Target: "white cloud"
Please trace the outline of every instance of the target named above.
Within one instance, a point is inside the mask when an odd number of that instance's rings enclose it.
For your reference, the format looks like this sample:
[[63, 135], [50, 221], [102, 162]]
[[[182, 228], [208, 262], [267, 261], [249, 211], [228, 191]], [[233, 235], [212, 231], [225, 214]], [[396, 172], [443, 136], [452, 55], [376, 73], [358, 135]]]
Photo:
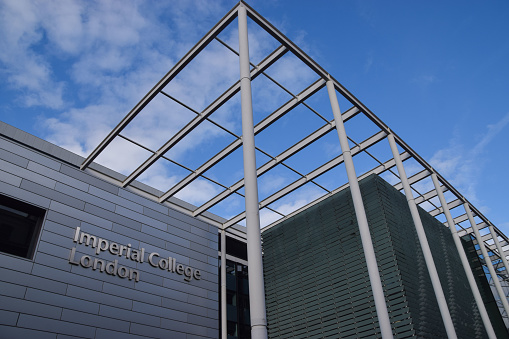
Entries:
[[[19, 99], [25, 106], [41, 106], [39, 125], [43, 130], [45, 139], [83, 156], [88, 155], [120, 120], [201, 37], [227, 9], [223, 3], [200, 0], [165, 3], [120, 1], [49, 0], [42, 2], [23, 0], [4, 0], [0, 5], [0, 54], [1, 72], [7, 83], [19, 93]], [[214, 40], [165, 90], [199, 112], [238, 79], [238, 57]], [[163, 96], [152, 102], [132, 126], [122, 132], [127, 136], [156, 150], [181, 127], [194, 117], [194, 113], [186, 111]], [[120, 139], [109, 146], [98, 160], [101, 164], [125, 174], [129, 173], [147, 158], [148, 152], [136, 146], [126, 147], [127, 142]], [[297, 93], [318, 77], [295, 58], [287, 57], [285, 62], [275, 63], [270, 72], [276, 79]], [[208, 123], [189, 135], [171, 154], [172, 159], [179, 161], [190, 155], [194, 149], [224, 135]], [[203, 179], [198, 179], [176, 196], [193, 204], [202, 204], [223, 189]], [[182, 173], [176, 174], [157, 162], [148, 174], [141, 175], [139, 180], [163, 191], [169, 188], [183, 177]], [[257, 63], [278, 45], [274, 39], [264, 40], [268, 35], [257, 28], [249, 31], [251, 56]], [[237, 129], [240, 123], [239, 102], [237, 98], [211, 117], [232, 129]], [[278, 203], [277, 208], [286, 213], [302, 206], [315, 198], [316, 192], [301, 190], [308, 193], [300, 193]], [[234, 48], [239, 45], [235, 27], [222, 33], [222, 38]], [[289, 95], [278, 89], [277, 93], [270, 92], [265, 95], [273, 101]]]
[[483, 152], [489, 144], [509, 123], [509, 113], [506, 113], [497, 123], [488, 125], [485, 133], [475, 145], [470, 148], [462, 141], [457, 137], [452, 139], [449, 146], [436, 152], [429, 161], [432, 166], [457, 188], [466, 197], [473, 202], [479, 204], [479, 198], [477, 197], [476, 190], [478, 183], [478, 179], [483, 163]]
[[64, 85], [61, 81], [57, 81], [53, 75], [50, 63], [34, 51], [33, 47], [44, 39], [44, 33], [41, 27], [38, 8], [30, 1], [17, 0], [3, 1], [0, 5], [0, 43], [0, 58], [1, 72], [9, 85], [16, 90], [20, 90], [22, 94], [19, 100], [26, 106], [43, 106], [56, 109], [63, 107], [63, 96]]
[[[325, 193], [320, 189], [313, 185], [307, 185], [291, 193], [270, 206], [271, 208], [284, 215], [288, 215], [322, 196]], [[260, 224], [262, 228], [283, 217], [281, 215], [265, 208], [260, 211]]]
[[176, 197], [190, 203], [195, 205], [199, 205], [204, 203], [219, 193], [221, 189], [217, 186], [208, 181], [201, 179], [197, 179], [190, 184], [184, 189], [176, 194]]

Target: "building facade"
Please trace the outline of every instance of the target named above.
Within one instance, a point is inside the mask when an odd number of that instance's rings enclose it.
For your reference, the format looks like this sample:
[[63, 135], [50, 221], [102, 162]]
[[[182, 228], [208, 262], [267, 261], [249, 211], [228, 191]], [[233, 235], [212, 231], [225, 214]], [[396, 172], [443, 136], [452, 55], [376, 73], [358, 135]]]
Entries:
[[218, 251], [217, 228], [111, 183], [79, 169], [80, 157], [5, 124], [0, 123], [0, 211], [1, 215], [0, 282], [0, 338], [218, 338]]
[[[494, 310], [501, 309], [507, 325], [509, 310], [507, 292], [509, 239], [441, 175], [348, 90], [244, 1], [238, 3], [133, 107], [86, 159], [0, 122], [0, 337], [13, 338], [267, 338], [266, 312], [271, 337], [357, 337], [430, 336], [469, 337], [474, 336], [496, 338], [493, 326], [501, 337], [506, 335]], [[201, 92], [185, 97], [167, 92], [170, 84], [211, 44], [220, 47], [226, 63], [234, 53], [240, 67], [239, 78], [228, 78], [208, 96], [194, 100]], [[164, 113], [177, 107], [182, 113], [182, 127], [149, 144], [128, 132], [145, 115], [140, 113], [154, 104]], [[313, 72], [315, 79], [291, 90], [265, 72], [288, 56], [301, 64], [292, 72]], [[252, 88], [264, 88], [267, 82], [288, 99], [254, 118]], [[250, 60], [248, 26], [257, 25], [276, 46], [257, 61]], [[156, 189], [137, 181], [158, 162], [180, 173]], [[202, 132], [203, 124], [213, 125], [224, 139], [206, 150], [185, 138]], [[197, 206], [176, 198], [199, 181], [216, 188]], [[113, 163], [129, 160], [141, 161], [133, 171], [124, 176], [94, 162], [104, 154]], [[284, 170], [288, 183], [278, 183], [258, 196], [258, 178]], [[288, 198], [294, 202], [300, 188], [313, 187], [317, 193], [315, 200], [282, 208], [277, 204]], [[242, 113], [242, 122], [231, 124], [213, 114], [227, 108]], [[239, 51], [222, 36], [238, 23]], [[490, 300], [491, 292], [481, 282], [486, 272], [499, 297]], [[186, 163], [169, 152], [182, 146], [189, 149]], [[272, 139], [273, 134], [290, 131], [297, 133], [280, 144]], [[376, 178], [373, 174], [394, 176], [394, 190]], [[260, 235], [260, 214], [271, 220], [263, 235], [263, 253]], [[324, 152], [332, 135], [339, 145], [340, 152]], [[284, 128], [284, 119], [306, 126], [304, 130]], [[470, 277], [469, 264], [477, 274], [467, 289], [465, 276]], [[364, 193], [357, 187], [360, 180], [368, 178], [377, 184], [363, 184]], [[293, 157], [301, 158], [304, 168], [293, 168]], [[433, 218], [440, 215], [447, 219], [448, 229]], [[403, 162], [410, 162], [413, 174], [407, 176]], [[237, 206], [233, 213], [220, 207], [230, 203]], [[360, 161], [364, 172], [356, 173], [354, 164]], [[110, 146], [121, 141], [122, 153]], [[135, 155], [143, 148], [145, 161]], [[203, 109], [193, 106], [203, 98]], [[428, 205], [426, 214], [416, 208]], [[387, 142], [391, 150], [378, 147]], [[478, 316], [471, 297], [476, 298]], [[461, 245], [458, 236], [467, 236]]]
[[[381, 337], [372, 291], [369, 280], [350, 191], [346, 189], [263, 232], [264, 263], [269, 336], [275, 338], [374, 338]], [[410, 213], [405, 196], [378, 176], [373, 175], [361, 180], [360, 186], [379, 268], [394, 335], [398, 338], [443, 338], [447, 336]], [[434, 258], [458, 338], [487, 338], [486, 333], [465, 274], [448, 228], [421, 209], [420, 214]], [[496, 326], [497, 338], [509, 338], [498, 309], [489, 308], [490, 318]], [[483, 291], [483, 298], [486, 305], [494, 304], [494, 298], [487, 286], [479, 286]], [[470, 250], [473, 269], [483, 272], [475, 250]], [[464, 247], [472, 247], [472, 239], [465, 239]]]

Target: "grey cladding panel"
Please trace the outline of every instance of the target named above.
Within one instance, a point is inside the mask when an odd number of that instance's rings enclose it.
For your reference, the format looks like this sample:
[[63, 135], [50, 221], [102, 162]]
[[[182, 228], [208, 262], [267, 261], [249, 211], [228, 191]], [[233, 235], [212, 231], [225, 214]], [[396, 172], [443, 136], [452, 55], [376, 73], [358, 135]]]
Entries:
[[76, 179], [87, 183], [93, 186], [98, 187], [113, 194], [118, 194], [119, 188], [116, 186], [103, 180], [97, 178], [82, 171], [77, 168], [71, 167], [63, 163], [60, 170], [64, 174], [65, 174]]
[[[112, 222], [87, 212], [88, 211], [82, 211], [68, 206], [54, 201], [51, 201], [50, 209], [65, 215], [70, 216], [95, 225], [108, 229], [112, 229]], [[91, 205], [86, 204], [85, 209]]]
[[55, 190], [65, 194], [76, 198], [84, 202], [90, 203], [113, 212], [115, 209], [115, 204], [111, 202], [88, 193], [64, 184], [57, 181], [55, 188]]
[[140, 223], [151, 225], [153, 227], [166, 231], [168, 227], [167, 228], [167, 224], [158, 220], [151, 218], [147, 216], [124, 207], [120, 206], [117, 205], [115, 212], [118, 214], [137, 221]]
[[85, 338], [94, 338], [95, 332], [95, 327], [81, 325], [64, 321], [32, 316], [21, 314], [18, 322], [18, 326], [21, 327], [45, 331], [50, 331], [55, 333], [59, 333], [72, 335], [78, 333]]
[[38, 302], [45, 304], [49, 304], [60, 307], [80, 311], [96, 314], [99, 312], [99, 305], [95, 303], [89, 301], [78, 299], [72, 297], [29, 288], [27, 291], [25, 298], [28, 300]]
[[85, 205], [84, 202], [73, 197], [59, 192], [53, 189], [46, 187], [25, 179], [23, 180], [20, 187], [26, 190], [42, 196], [51, 199], [78, 209], [83, 210]]
[[83, 182], [68, 176], [62, 173], [57, 170], [51, 169], [47, 167], [34, 162], [30, 161], [28, 167], [28, 169], [41, 174], [54, 180], [65, 184], [75, 188], [83, 191], [87, 191], [89, 187], [88, 183]]
[[[95, 339], [152, 339], [153, 337], [140, 336], [140, 335], [133, 334], [129, 334], [117, 332], [105, 329], [98, 328], [96, 332], [96, 334]], [[132, 327], [137, 324], [132, 324], [131, 327], [131, 333], [137, 333], [132, 330]]]
[[15, 298], [19, 298], [20, 299], [24, 298], [27, 288], [23, 286], [18, 285], [2, 281], [0, 281], [0, 295], [3, 295]]
[[0, 193], [14, 198], [40, 207], [49, 208], [51, 200], [41, 196], [24, 190], [14, 186], [1, 182], [0, 183]]
[[16, 325], [18, 318], [19, 314], [20, 313], [1, 310], [0, 311], [0, 325], [7, 325], [14, 326]]
[[50, 188], [54, 188], [56, 181], [45, 176], [39, 174], [28, 169], [23, 168], [6, 161], [0, 159], [0, 169], [9, 173], [41, 184]]
[[[149, 243], [156, 247], [164, 248], [165, 244], [165, 241], [150, 235], [145, 232], [140, 232], [124, 226], [124, 225], [117, 224], [115, 223], [112, 230], [117, 233], [122, 234], [129, 237], [138, 239], [141, 242], [145, 243]], [[143, 227], [147, 227], [143, 224], [142, 229], [143, 231]]]
[[96, 327], [103, 328], [125, 333], [129, 331], [129, 322], [92, 314], [84, 312], [76, 311], [67, 309], [63, 309], [61, 320], [87, 325], [90, 327]]
[[[0, 254], [0, 296], [0, 313], [4, 323], [14, 327], [0, 334], [15, 333], [15, 337], [54, 338], [88, 337], [93, 338], [134, 338], [159, 337], [184, 338], [190, 336], [216, 337], [218, 313], [217, 272], [217, 230], [205, 223], [175, 211], [163, 205], [93, 176], [93, 171], [83, 172], [74, 167], [2, 139], [0, 143], [0, 192], [4, 194], [47, 209], [38, 247], [33, 261]], [[92, 247], [74, 243], [73, 238], [76, 227], [80, 227], [82, 232], [122, 245], [132, 244], [132, 248], [145, 247], [145, 262], [141, 264], [106, 252], [96, 256]], [[69, 263], [69, 255], [72, 247], [76, 247], [76, 258], [87, 255], [109, 261], [117, 259], [121, 265], [139, 270], [141, 280], [137, 283]], [[202, 279], [186, 282], [183, 276], [151, 266], [147, 261], [147, 255], [153, 251], [159, 252], [161, 258], [172, 256], [180, 263], [202, 271]]]
[[125, 310], [114, 307], [107, 306], [105, 305], [101, 305], [99, 313], [102, 316], [113, 318], [126, 321], [143, 324], [150, 326], [159, 327], [161, 322], [161, 320], [159, 316], [148, 315], [143, 313], [136, 312], [131, 310]]
[[109, 221], [121, 224], [137, 230], [141, 229], [141, 223], [140, 223], [129, 218], [127, 218], [120, 214], [111, 212], [107, 210], [101, 208], [87, 203], [85, 207], [85, 211], [104, 220], [109, 220]]
[[31, 260], [29, 260], [9, 255], [0, 255], [0, 267], [22, 272], [27, 273], [31, 271], [33, 264]]
[[40, 265], [36, 263], [32, 271], [33, 275], [54, 280], [60, 282], [68, 284], [82, 287], [95, 290], [100, 290], [102, 287], [102, 282], [98, 280], [90, 278], [80, 275], [65, 271], [60, 270], [45, 266]]
[[0, 159], [10, 162], [20, 167], [25, 168], [28, 166], [28, 162], [30, 162], [25, 158], [21, 157], [14, 153], [5, 150], [0, 148]]
[[61, 315], [62, 308], [30, 301], [4, 296], [0, 296], [0, 309], [8, 310], [13, 312], [17, 312], [55, 319], [59, 319]]
[[103, 288], [103, 292], [109, 294], [113, 295], [130, 300], [135, 301], [139, 301], [152, 304], [157, 306], [161, 305], [161, 297], [153, 294], [146, 293], [144, 292], [123, 287], [116, 286], [109, 283], [104, 283]]
[[67, 226], [73, 228], [79, 227], [81, 225], [81, 221], [79, 219], [57, 212], [52, 210], [48, 210], [46, 214], [46, 220], [50, 220], [56, 223]]
[[73, 297], [80, 299], [87, 300], [98, 304], [111, 306], [130, 310], [132, 307], [132, 300], [122, 297], [115, 296], [110, 294], [79, 287], [77, 286], [69, 285], [68, 289], [66, 294]]
[[89, 193], [100, 198], [107, 200], [117, 205], [122, 206], [141, 213], [143, 212], [143, 207], [139, 205], [116, 194], [113, 194], [107, 191], [103, 190], [99, 187], [91, 186], [89, 189]]
[[0, 148], [4, 149], [21, 157], [34, 161], [47, 167], [51, 168], [55, 170], [60, 170], [61, 163], [50, 158], [46, 156], [33, 151], [25, 147], [12, 142], [6, 140], [0, 137]]
[[178, 332], [174, 330], [168, 330], [137, 324], [131, 324], [131, 332], [135, 334], [146, 335], [150, 336], [150, 338], [161, 338], [182, 339], [186, 339], [186, 334], [182, 332]]
[[49, 339], [56, 339], [57, 335], [54, 333], [45, 332], [34, 330], [23, 328], [8, 326], [4, 326], [0, 325], [0, 332], [4, 338], [26, 338]]
[[[120, 196], [130, 201], [135, 204], [149, 208], [160, 212], [167, 215], [168, 213], [168, 208], [153, 201], [138, 195], [134, 193], [130, 192], [126, 189], [121, 189], [118, 194]], [[141, 212], [143, 213], [143, 209]]]
[[0, 181], [1, 181], [10, 185], [18, 187], [20, 186], [22, 180], [23, 179], [13, 174], [3, 171], [0, 170]]
[[29, 274], [14, 271], [8, 269], [0, 268], [0, 279], [7, 282], [21, 286], [33, 287], [36, 288], [57, 293], [65, 293], [67, 286], [66, 284], [57, 282], [49, 279], [39, 277]]

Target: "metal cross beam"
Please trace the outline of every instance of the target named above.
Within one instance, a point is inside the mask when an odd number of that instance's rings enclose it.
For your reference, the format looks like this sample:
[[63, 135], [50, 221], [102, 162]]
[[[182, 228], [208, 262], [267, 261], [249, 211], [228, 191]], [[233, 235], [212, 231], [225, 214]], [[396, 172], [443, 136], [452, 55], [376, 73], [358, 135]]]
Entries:
[[[331, 131], [335, 128], [335, 124], [333, 120], [330, 122], [306, 137], [263, 165], [257, 170], [257, 175], [258, 177], [265, 173], [293, 155]], [[196, 216], [199, 215], [210, 208], [223, 200], [244, 186], [244, 179], [242, 179], [207, 202], [195, 210], [192, 215]], [[358, 113], [358, 109], [354, 107], [346, 111], [343, 115], [345, 121], [350, 119]]]
[[89, 166], [95, 159], [111, 142], [141, 111], [163, 88], [187, 66], [207, 45], [237, 17], [237, 9], [233, 8], [181, 59], [144, 97], [122, 120], [92, 152], [81, 165], [81, 169], [83, 170]]
[[[242, 145], [242, 140], [237, 139], [201, 166], [195, 171], [178, 183], [159, 198], [160, 203], [164, 201], [178, 192], [191, 182], [234, 151]], [[325, 82], [322, 80], [318, 80], [313, 84], [299, 94], [297, 97], [290, 100], [262, 121], [256, 125], [254, 131], [255, 135], [261, 132], [271, 124], [283, 116], [301, 103], [301, 102], [309, 97], [324, 86]]]
[[[293, 191], [342, 163], [343, 163], [343, 154], [337, 157], [319, 167], [303, 177], [295, 181], [284, 188], [273, 194], [259, 203], [260, 209], [267, 206]], [[364, 149], [368, 148], [385, 138], [387, 134], [381, 131], [360, 143], [360, 147], [356, 146], [351, 149], [352, 156], [359, 153]], [[245, 216], [245, 212], [243, 212], [227, 221], [224, 225], [225, 229], [243, 220]]]

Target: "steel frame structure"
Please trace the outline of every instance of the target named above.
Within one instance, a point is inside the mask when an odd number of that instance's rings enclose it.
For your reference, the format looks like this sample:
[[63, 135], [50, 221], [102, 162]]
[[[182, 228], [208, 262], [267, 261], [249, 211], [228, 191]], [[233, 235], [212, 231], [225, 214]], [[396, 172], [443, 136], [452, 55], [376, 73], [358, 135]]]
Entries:
[[[469, 234], [477, 240], [480, 253], [492, 277], [509, 280], [507, 256], [509, 249], [509, 239], [454, 187], [348, 90], [290, 40], [244, 2], [240, 1], [159, 81], [107, 136], [86, 159], [81, 166], [81, 170], [92, 171], [108, 178], [108, 173], [93, 162], [115, 138], [122, 138], [150, 152], [150, 156], [122, 181], [116, 183], [218, 227], [225, 245], [224, 236], [227, 229], [247, 218], [248, 230], [247, 243], [259, 242], [259, 210], [266, 208], [282, 217], [267, 228], [350, 186], [354, 192], [352, 184], [371, 174], [391, 173], [400, 180], [393, 187], [404, 192], [415, 206], [433, 206], [429, 212], [434, 218], [443, 214], [447, 220], [444, 224], [460, 236]], [[236, 82], [214, 100], [200, 113], [179, 99], [165, 92], [164, 88], [196, 57], [212, 42], [216, 41], [239, 57], [242, 74]], [[155, 151], [121, 133], [146, 106], [157, 96], [162, 96], [175, 102], [195, 114], [194, 118]], [[272, 155], [254, 146], [254, 137], [298, 106], [306, 107], [310, 113], [323, 120], [323, 125], [279, 154]], [[242, 147], [252, 155], [244, 155], [245, 177], [230, 186], [214, 181], [224, 190], [199, 207], [175, 199], [175, 195], [197, 179], [213, 180], [204, 174], [233, 152]], [[235, 140], [195, 169], [191, 169], [166, 156], [167, 152], [183, 141], [186, 136], [207, 120], [233, 136]], [[244, 120], [251, 114], [247, 102], [251, 99], [250, 82], [262, 75], [293, 97], [251, 128]], [[316, 164], [313, 170], [304, 175], [287, 164], [287, 160], [335, 129], [341, 138], [342, 154], [324, 163]], [[319, 78], [298, 94], [294, 94], [266, 73], [270, 67], [288, 53], [296, 57]], [[187, 170], [190, 174], [158, 196], [138, 184], [136, 179], [161, 157]], [[351, 159], [363, 153], [378, 162], [377, 166], [360, 175], [356, 175], [346, 183], [340, 183], [334, 190], [326, 189], [314, 180], [342, 163], [353, 168]], [[250, 19], [281, 45], [255, 66], [249, 60], [246, 17]], [[256, 179], [278, 166], [282, 165], [298, 175], [298, 179], [262, 200], [258, 201]], [[209, 118], [238, 92], [242, 94], [243, 136], [239, 136]], [[322, 196], [305, 206], [287, 214], [271, 207], [273, 203], [286, 196], [309, 182], [325, 191]], [[377, 132], [361, 142], [348, 138], [343, 123], [355, 118], [363, 114], [378, 128]], [[207, 211], [225, 199], [235, 194], [246, 197], [246, 210], [227, 219], [217, 218]], [[306, 101], [326, 86], [329, 90], [329, 96], [334, 113], [334, 119], [330, 120], [312, 108]], [[239, 52], [217, 37], [237, 18], [239, 25]], [[370, 148], [383, 140], [389, 140], [394, 156], [386, 161], [379, 160]], [[417, 173], [406, 178], [403, 163], [412, 159], [423, 169]], [[333, 100], [337, 93], [353, 105], [341, 113]], [[509, 305], [497, 278], [493, 279], [503, 302], [503, 313], [509, 314]], [[426, 192], [421, 192], [415, 187], [420, 182], [432, 179], [436, 187]], [[269, 156], [270, 160], [257, 167], [254, 160], [254, 149]], [[264, 316], [251, 310], [252, 325], [264, 327]], [[250, 274], [254, 258], [261, 261], [261, 248], [250, 250]], [[380, 323], [384, 338], [391, 337], [390, 324]], [[254, 227], [258, 229], [258, 235], [249, 235], [250, 223], [256, 218]], [[250, 286], [252, 300], [260, 299], [260, 292]], [[253, 134], [251, 146], [246, 147], [246, 135], [249, 131]], [[253, 333], [253, 338], [266, 338], [266, 329], [257, 334]], [[254, 196], [257, 200], [249, 206], [247, 200]], [[256, 279], [255, 273], [250, 275], [250, 281]], [[384, 317], [382, 313], [377, 304], [380, 319]], [[449, 211], [455, 211], [456, 217], [452, 218]], [[253, 167], [250, 173], [245, 169], [249, 166]], [[448, 191], [449, 201], [443, 195]], [[345, 148], [349, 142], [354, 146]], [[452, 339], [455, 334], [447, 332]], [[251, 158], [246, 164], [246, 156]], [[488, 334], [490, 325], [486, 324]], [[245, 196], [241, 191], [245, 188]], [[462, 208], [464, 212], [457, 212]]]

